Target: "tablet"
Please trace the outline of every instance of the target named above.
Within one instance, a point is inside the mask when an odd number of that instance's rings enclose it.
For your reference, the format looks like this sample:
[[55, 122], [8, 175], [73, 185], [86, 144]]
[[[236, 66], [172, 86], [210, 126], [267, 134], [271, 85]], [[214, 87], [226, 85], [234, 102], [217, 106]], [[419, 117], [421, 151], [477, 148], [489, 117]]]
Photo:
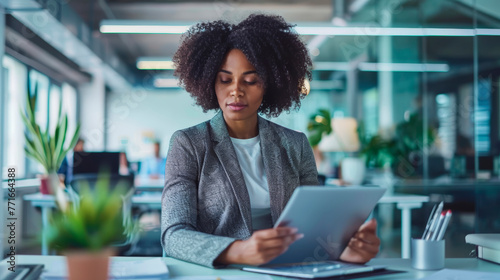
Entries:
[[338, 259], [351, 238], [368, 217], [385, 191], [385, 188], [375, 187], [352, 186], [346, 187], [320, 186], [303, 186], [296, 189], [276, 222], [275, 227], [284, 225], [297, 228], [299, 233], [303, 233], [304, 237], [290, 245], [287, 251], [268, 264], [307, 263]]

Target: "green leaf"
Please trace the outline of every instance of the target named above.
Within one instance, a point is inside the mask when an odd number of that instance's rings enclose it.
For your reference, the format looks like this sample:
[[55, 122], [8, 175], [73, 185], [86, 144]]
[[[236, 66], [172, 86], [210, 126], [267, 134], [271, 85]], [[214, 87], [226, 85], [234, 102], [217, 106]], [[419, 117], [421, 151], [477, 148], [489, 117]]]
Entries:
[[32, 96], [30, 93], [30, 87], [28, 84], [27, 97], [27, 109], [28, 117], [32, 123], [35, 123], [35, 115], [37, 99], [38, 85], [39, 84], [35, 84], [35, 88], [34, 93]]
[[40, 152], [36, 150], [34, 142], [27, 138], [26, 141], [26, 143], [25, 150], [29, 152], [28, 155], [29, 155], [34, 159], [40, 163], [41, 163], [45, 160], [43, 160], [43, 156]]
[[[53, 159], [57, 168], [59, 168], [62, 162], [63, 161], [59, 162], [59, 160], [64, 151], [64, 145], [67, 129], [68, 123], [67, 116], [65, 116], [62, 121], [62, 124], [58, 125], [55, 133], [54, 138], [57, 143], [54, 150]], [[65, 155], [66, 154], [64, 154], [63, 159]]]
[[[69, 151], [69, 150], [73, 149], [77, 142], [79, 137], [80, 128], [80, 124], [77, 124], [77, 126], [74, 133], [68, 148], [64, 149], [64, 150], [59, 156], [59, 158], [57, 162], [57, 165], [60, 166], [65, 156]], [[64, 146], [61, 147], [64, 148]]]
[[[49, 172], [46, 155], [45, 149], [43, 141], [43, 136], [39, 133], [39, 129], [38, 125], [33, 126], [33, 124], [25, 117], [27, 116], [22, 115], [22, 119], [28, 129], [28, 132], [30, 132], [33, 140], [35, 150], [40, 154], [41, 159], [40, 163], [43, 165], [47, 172]], [[26, 137], [26, 141], [30, 140], [30, 137]]]
[[40, 131], [40, 130], [40, 128], [38, 124], [37, 126], [37, 130], [41, 132], [40, 133], [39, 136], [40, 141], [42, 145], [44, 158], [45, 162], [44, 166], [47, 172], [48, 173], [55, 170], [52, 170], [52, 166], [50, 160], [50, 153], [49, 149], [48, 140], [45, 132]]
[[324, 135], [332, 133], [331, 122], [331, 115], [327, 109], [319, 109], [317, 112], [310, 116], [310, 119], [307, 126], [307, 130], [309, 131], [309, 135], [308, 139], [311, 146], [315, 146], [318, 145]]

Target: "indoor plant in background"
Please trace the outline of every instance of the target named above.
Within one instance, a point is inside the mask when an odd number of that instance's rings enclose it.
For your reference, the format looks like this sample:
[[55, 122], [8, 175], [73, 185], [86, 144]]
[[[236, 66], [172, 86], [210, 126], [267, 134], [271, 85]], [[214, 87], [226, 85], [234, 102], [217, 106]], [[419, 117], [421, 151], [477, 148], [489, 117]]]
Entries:
[[111, 191], [109, 176], [103, 175], [98, 178], [92, 191], [87, 183], [79, 188], [79, 199], [68, 208], [55, 211], [49, 219], [49, 226], [46, 230], [49, 247], [65, 255], [67, 262], [68, 276], [70, 280], [91, 279], [95, 280], [108, 279], [109, 263], [109, 258], [114, 252], [112, 245], [129, 239], [137, 229], [136, 224], [131, 220], [130, 215], [125, 214], [124, 201], [131, 197], [134, 188], [127, 190], [126, 185], [119, 182]]
[[[315, 153], [319, 173], [324, 173], [328, 174], [328, 172], [324, 172], [324, 167], [325, 161], [318, 165], [318, 158], [323, 159], [322, 152], [337, 152], [341, 153], [342, 157], [340, 165], [341, 172], [339, 177], [345, 183], [357, 185], [362, 183], [364, 177], [365, 167], [364, 161], [353, 153], [358, 151], [360, 146], [357, 131], [357, 123], [354, 118], [342, 117], [338, 117], [330, 118], [330, 114], [328, 110], [324, 109], [319, 109], [316, 113], [311, 116], [308, 125], [309, 137], [309, 141]], [[330, 165], [327, 161], [325, 165]]]
[[318, 145], [321, 141], [322, 137], [331, 133], [332, 132], [331, 123], [331, 115], [327, 109], [319, 109], [317, 112], [311, 115], [307, 127], [309, 134], [308, 139], [313, 151], [316, 163], [316, 166], [320, 174], [328, 174], [331, 167], [328, 162], [324, 157], [323, 153], [319, 150]]
[[[57, 193], [59, 182], [57, 171], [66, 155], [76, 144], [78, 137], [80, 128], [80, 124], [77, 125], [75, 131], [72, 135], [68, 135], [68, 121], [67, 114], [62, 114], [62, 100], [60, 100], [55, 128], [53, 132], [49, 132], [49, 120], [46, 121], [47, 125], [44, 130], [38, 125], [39, 121], [36, 117], [36, 111], [38, 90], [38, 85], [35, 85], [35, 90], [31, 95], [29, 84], [26, 99], [26, 110], [21, 109], [21, 114], [25, 127], [25, 137], [26, 143], [25, 150], [27, 155], [41, 164], [45, 170], [44, 176], [42, 176], [40, 190], [44, 194]], [[70, 140], [68, 145], [66, 145], [68, 139]]]
[[423, 157], [423, 150], [431, 146], [435, 140], [435, 132], [433, 128], [429, 128], [425, 134], [423, 128], [423, 120], [418, 114], [414, 113], [406, 120], [397, 124], [391, 137], [384, 137], [379, 134], [371, 136], [367, 135], [362, 124], [358, 127], [358, 132], [361, 143], [361, 153], [365, 158], [367, 167], [373, 169], [379, 169], [390, 166], [395, 176], [403, 177], [413, 177], [415, 172], [422, 163]]

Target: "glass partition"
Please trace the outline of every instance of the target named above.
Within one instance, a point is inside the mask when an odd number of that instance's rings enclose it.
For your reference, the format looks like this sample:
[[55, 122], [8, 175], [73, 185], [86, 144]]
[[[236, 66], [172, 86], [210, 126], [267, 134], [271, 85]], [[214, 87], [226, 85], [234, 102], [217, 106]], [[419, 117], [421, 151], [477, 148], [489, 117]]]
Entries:
[[[355, 155], [365, 157], [367, 166], [366, 183], [374, 183], [388, 188], [390, 192], [428, 195], [431, 202], [413, 213], [413, 237], [419, 233], [434, 203], [444, 201], [446, 206], [454, 211], [453, 225], [448, 237], [461, 246], [448, 249], [451, 256], [467, 257], [468, 252], [463, 241], [466, 234], [473, 232], [500, 232], [500, 212], [491, 210], [500, 206], [500, 117], [499, 113], [500, 63], [500, 35], [486, 36], [482, 29], [500, 29], [500, 2], [485, 0], [472, 1], [462, 0], [388, 1], [370, 1], [359, 11], [347, 19], [347, 25], [360, 27], [358, 34], [328, 36], [312, 50], [314, 69], [310, 95], [306, 98], [300, 113], [306, 118], [325, 107], [333, 117], [355, 117], [360, 128], [361, 148]], [[329, 167], [320, 169], [325, 175], [339, 177], [335, 170], [349, 153], [337, 151], [323, 153]], [[398, 27], [402, 33], [396, 36], [382, 36], [378, 34]], [[398, 226], [399, 212], [394, 211], [394, 224]], [[296, 129], [306, 130], [304, 125]], [[311, 43], [313, 38], [306, 38]]]

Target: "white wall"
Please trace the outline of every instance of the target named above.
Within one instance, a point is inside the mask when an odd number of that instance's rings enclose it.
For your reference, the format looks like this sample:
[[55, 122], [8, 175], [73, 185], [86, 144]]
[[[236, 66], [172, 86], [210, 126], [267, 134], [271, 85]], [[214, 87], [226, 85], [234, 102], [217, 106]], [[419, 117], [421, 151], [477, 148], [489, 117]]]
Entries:
[[92, 80], [88, 83], [80, 86], [79, 89], [80, 113], [80, 120], [81, 126], [80, 131], [80, 135], [85, 141], [84, 148], [88, 151], [100, 151], [104, 150], [105, 116], [105, 108], [106, 104], [105, 87], [103, 75], [99, 69], [93, 69], [89, 70], [92, 76]]
[[22, 178], [26, 175], [25, 154], [24, 148], [25, 144], [24, 130], [19, 128], [24, 127], [20, 113], [20, 107], [25, 108], [27, 87], [27, 72], [26, 68], [23, 64], [9, 56], [3, 56], [3, 65], [6, 69], [9, 76], [6, 81], [8, 89], [4, 99], [6, 111], [5, 115], [7, 121], [4, 125], [4, 130], [5, 134], [3, 151], [4, 155], [3, 162], [4, 170], [2, 170], [3, 174], [3, 178], [7, 178], [7, 167], [16, 167], [16, 177]]
[[215, 114], [211, 112], [205, 114], [199, 107], [194, 105], [194, 101], [189, 94], [181, 90], [164, 90], [146, 91], [141, 89], [137, 89], [127, 93], [112, 93], [107, 95], [107, 150], [112, 151], [116, 151], [126, 149], [128, 160], [136, 160], [152, 154], [152, 146], [147, 140], [151, 138], [161, 140], [161, 155], [165, 156], [168, 149], [168, 144], [173, 133], [177, 130], [192, 126], [209, 119]]
[[[161, 155], [166, 156], [171, 135], [177, 130], [192, 126], [209, 119], [214, 115], [215, 111], [204, 112], [197, 106], [189, 94], [182, 90], [166, 90], [146, 91], [138, 89], [127, 93], [114, 93], [108, 94], [106, 103], [107, 117], [107, 150], [111, 151], [126, 150], [128, 159], [134, 161], [150, 155], [152, 151], [152, 146], [147, 139], [154, 138], [161, 140]], [[312, 93], [303, 100], [301, 108], [299, 112], [294, 111], [289, 114], [284, 113], [278, 118], [271, 120], [289, 128], [305, 132], [309, 116], [319, 108], [328, 108], [331, 101], [331, 93]]]

